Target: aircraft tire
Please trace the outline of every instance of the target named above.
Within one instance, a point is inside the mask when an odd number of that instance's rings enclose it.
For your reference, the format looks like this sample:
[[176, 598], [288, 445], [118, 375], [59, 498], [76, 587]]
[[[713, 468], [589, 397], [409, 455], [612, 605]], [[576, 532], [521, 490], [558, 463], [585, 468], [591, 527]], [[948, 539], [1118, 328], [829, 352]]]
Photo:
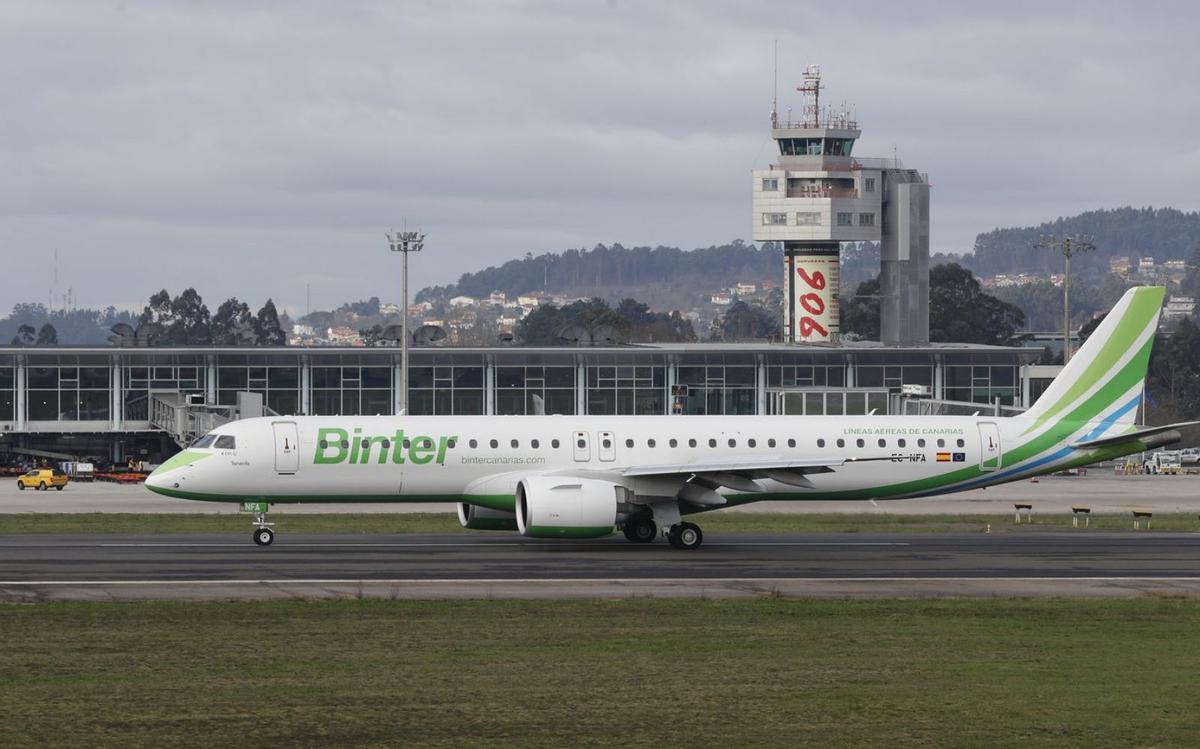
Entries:
[[623, 531], [625, 536], [630, 542], [637, 543], [649, 543], [654, 541], [658, 534], [658, 527], [650, 517], [634, 517], [626, 521]]
[[693, 523], [688, 522], [684, 522], [671, 527], [668, 536], [668, 540], [672, 547], [685, 550], [690, 550], [698, 548], [703, 543], [703, 534], [699, 526]]
[[257, 528], [253, 534], [253, 539], [257, 546], [268, 546], [272, 544], [274, 537], [274, 533], [268, 528]]

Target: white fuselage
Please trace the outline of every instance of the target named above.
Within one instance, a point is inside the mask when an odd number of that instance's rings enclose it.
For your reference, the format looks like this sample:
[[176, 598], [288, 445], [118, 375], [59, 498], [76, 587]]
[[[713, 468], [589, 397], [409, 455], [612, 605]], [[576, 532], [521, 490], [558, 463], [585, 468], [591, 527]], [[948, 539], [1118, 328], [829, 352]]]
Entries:
[[[660, 477], [623, 477], [624, 470], [640, 466], [670, 466], [685, 474], [689, 465], [762, 460], [846, 460], [854, 469], [811, 474], [803, 487], [763, 478], [753, 494], [722, 486], [718, 491], [739, 501], [766, 499], [889, 498], [935, 494], [1010, 480], [1030, 473], [1001, 459], [1028, 424], [1020, 418], [890, 416], [594, 416], [524, 416], [502, 417], [428, 416], [377, 416], [373, 417], [269, 417], [236, 422], [213, 431], [236, 438], [235, 448], [188, 448], [177, 469], [152, 483], [151, 488], [181, 497], [221, 501], [318, 502], [470, 501], [470, 497], [511, 494], [521, 475], [567, 472], [612, 480], [638, 494], [654, 495], [667, 491]], [[1039, 473], [1072, 459], [1064, 454], [1037, 467]]]

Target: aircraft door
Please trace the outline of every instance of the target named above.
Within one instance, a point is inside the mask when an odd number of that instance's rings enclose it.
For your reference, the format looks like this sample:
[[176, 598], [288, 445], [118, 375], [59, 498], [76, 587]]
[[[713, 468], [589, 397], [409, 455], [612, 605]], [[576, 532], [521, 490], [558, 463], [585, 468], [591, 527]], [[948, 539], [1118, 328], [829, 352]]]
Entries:
[[298, 434], [296, 422], [273, 422], [275, 461], [275, 467], [277, 474], [290, 475], [297, 473], [299, 467]]
[[590, 461], [591, 455], [589, 433], [582, 431], [573, 432], [572, 440], [574, 459], [577, 462], [585, 462]]
[[990, 422], [978, 424], [981, 451], [979, 465], [981, 471], [993, 471], [999, 468], [1001, 464], [1002, 452], [999, 429], [997, 424]]
[[600, 461], [611, 462], [615, 460], [615, 437], [611, 431], [600, 431], [598, 434], [598, 452]]

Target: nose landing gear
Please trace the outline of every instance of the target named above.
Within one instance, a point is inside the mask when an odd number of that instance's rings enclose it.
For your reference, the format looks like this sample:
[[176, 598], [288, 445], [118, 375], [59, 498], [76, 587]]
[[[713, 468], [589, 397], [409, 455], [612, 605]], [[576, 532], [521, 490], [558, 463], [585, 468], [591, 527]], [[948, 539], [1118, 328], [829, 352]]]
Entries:
[[275, 524], [267, 522], [265, 512], [255, 512], [253, 539], [256, 545], [263, 546], [267, 546], [271, 545], [274, 539], [274, 533], [270, 528]]

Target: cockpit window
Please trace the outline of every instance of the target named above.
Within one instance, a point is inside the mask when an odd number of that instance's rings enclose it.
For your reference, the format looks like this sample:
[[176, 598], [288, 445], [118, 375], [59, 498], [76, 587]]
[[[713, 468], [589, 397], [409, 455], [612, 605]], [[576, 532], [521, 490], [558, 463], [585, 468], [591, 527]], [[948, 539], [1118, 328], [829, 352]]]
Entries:
[[225, 449], [229, 450], [236, 449], [236, 441], [234, 436], [230, 435], [221, 435], [216, 438], [215, 449]]
[[190, 446], [193, 448], [207, 448], [212, 446], [217, 439], [217, 435], [212, 434], [208, 434], [201, 437]]

